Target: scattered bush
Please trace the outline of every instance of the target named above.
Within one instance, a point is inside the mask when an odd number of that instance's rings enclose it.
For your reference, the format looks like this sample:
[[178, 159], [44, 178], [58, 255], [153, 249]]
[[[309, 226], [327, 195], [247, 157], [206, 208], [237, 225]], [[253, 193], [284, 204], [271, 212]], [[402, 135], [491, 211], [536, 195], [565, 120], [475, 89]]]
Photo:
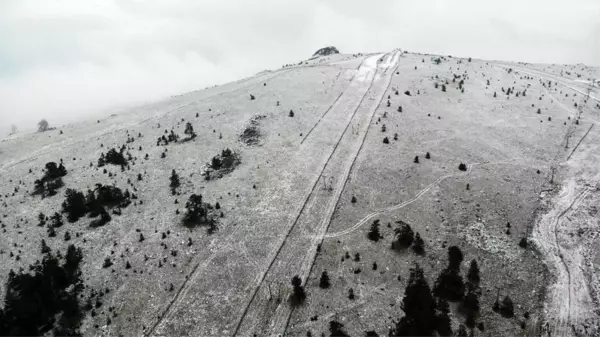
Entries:
[[460, 163], [458, 167], [459, 170], [463, 171], [467, 171], [467, 167], [464, 163]]

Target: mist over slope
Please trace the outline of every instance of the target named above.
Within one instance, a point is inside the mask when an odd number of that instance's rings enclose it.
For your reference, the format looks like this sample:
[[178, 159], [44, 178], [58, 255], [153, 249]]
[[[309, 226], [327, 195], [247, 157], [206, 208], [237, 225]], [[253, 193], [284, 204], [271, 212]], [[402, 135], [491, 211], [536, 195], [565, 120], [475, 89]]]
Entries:
[[[44, 303], [70, 322], [38, 319], [33, 333], [79, 331], [84, 335], [161, 335], [216, 336], [318, 335], [411, 334], [472, 330], [476, 337], [525, 334], [588, 335], [598, 334], [598, 254], [597, 204], [599, 197], [596, 152], [600, 130], [600, 89], [589, 86], [600, 70], [582, 65], [540, 65], [410, 53], [399, 50], [361, 55], [329, 54], [228, 84], [185, 94], [104, 118], [61, 126], [51, 131], [17, 135], [0, 143], [0, 260], [1, 299], [6, 301], [0, 316], [0, 334], [16, 334], [17, 322], [28, 322], [18, 305], [27, 292], [18, 292], [30, 265], [42, 260], [38, 279], [52, 277], [66, 285]], [[81, 261], [62, 264], [70, 245], [81, 249]], [[435, 325], [418, 324], [435, 318]], [[42, 239], [48, 248], [40, 252]]]

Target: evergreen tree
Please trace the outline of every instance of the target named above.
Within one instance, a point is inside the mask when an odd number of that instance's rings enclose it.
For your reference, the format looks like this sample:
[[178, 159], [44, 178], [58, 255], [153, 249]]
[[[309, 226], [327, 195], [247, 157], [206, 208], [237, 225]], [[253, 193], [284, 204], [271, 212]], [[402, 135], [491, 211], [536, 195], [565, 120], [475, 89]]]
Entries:
[[185, 215], [183, 220], [185, 225], [194, 225], [200, 222], [206, 221], [207, 211], [206, 207], [203, 202], [201, 195], [192, 194], [187, 201], [185, 206], [187, 211]]
[[330, 321], [329, 326], [330, 336], [333, 337], [350, 337], [342, 330], [344, 326], [344, 325], [336, 321]]
[[460, 301], [463, 297], [464, 292], [465, 288], [462, 277], [457, 269], [446, 267], [440, 274], [436, 280], [433, 291], [436, 296], [443, 298], [449, 301], [456, 302]]
[[196, 133], [194, 131], [192, 124], [189, 122], [187, 122], [185, 128], [184, 134], [185, 134], [189, 136], [189, 139], [193, 139], [196, 137]]
[[452, 324], [449, 314], [450, 311], [448, 302], [442, 298], [438, 298], [436, 308], [436, 314], [434, 322], [435, 328], [440, 336], [452, 336], [452, 330], [451, 328]]
[[510, 318], [514, 316], [514, 308], [513, 303], [509, 296], [505, 296], [501, 303], [500, 310], [501, 315], [507, 318]]
[[293, 290], [291, 298], [292, 305], [299, 305], [303, 303], [305, 301], [306, 297], [306, 293], [304, 289], [301, 284], [302, 282], [299, 276], [297, 275], [292, 278], [291, 282], [293, 287]]
[[467, 284], [467, 290], [462, 302], [462, 308], [465, 313], [467, 317], [466, 324], [470, 329], [475, 327], [477, 316], [478, 318], [480, 308], [479, 301], [480, 290], [477, 286], [469, 282]]
[[422, 270], [417, 263], [410, 271], [409, 281], [405, 290], [402, 307], [405, 314], [395, 325], [389, 333], [390, 336], [433, 336], [435, 329], [435, 325], [431, 323], [436, 321], [436, 304]]
[[412, 245], [412, 250], [418, 255], [423, 255], [425, 251], [424, 250], [424, 242], [421, 237], [419, 233], [417, 232], [415, 236], [415, 238]]
[[463, 256], [462, 252], [459, 247], [455, 246], [451, 246], [448, 250], [448, 264], [449, 268], [459, 270], [461, 264], [463, 260]]
[[479, 270], [478, 266], [477, 261], [473, 259], [470, 264], [469, 271], [468, 269], [467, 277], [468, 281], [474, 284], [479, 284], [480, 280]]
[[407, 248], [413, 243], [414, 239], [414, 233], [412, 229], [408, 223], [401, 222], [401, 227], [396, 229], [395, 228], [395, 233], [396, 239], [392, 243], [392, 248], [398, 250]]
[[179, 186], [180, 186], [180, 182], [179, 177], [175, 170], [173, 168], [172, 173], [170, 179], [170, 187], [173, 193], [174, 193]]
[[66, 195], [66, 200], [62, 204], [62, 209], [64, 213], [67, 213], [67, 219], [69, 222], [73, 222], [77, 221], [80, 217], [84, 216], [88, 211], [83, 193], [77, 191], [73, 189], [67, 189], [65, 193]]
[[371, 225], [370, 230], [367, 235], [369, 239], [369, 240], [377, 242], [383, 236], [380, 234], [379, 225], [379, 220], [377, 219], [373, 221], [373, 222]]
[[319, 287], [323, 289], [326, 289], [330, 287], [330, 280], [327, 272], [325, 271], [323, 271], [320, 278]]

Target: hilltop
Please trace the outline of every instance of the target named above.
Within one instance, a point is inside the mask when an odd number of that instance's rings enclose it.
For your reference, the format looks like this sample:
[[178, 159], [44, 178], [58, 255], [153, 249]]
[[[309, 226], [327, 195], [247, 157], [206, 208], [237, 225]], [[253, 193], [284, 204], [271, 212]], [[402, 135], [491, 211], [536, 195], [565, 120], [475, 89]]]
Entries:
[[[29, 282], [25, 275], [38, 260], [62, 282], [49, 302], [77, 310], [55, 309], [69, 322], [48, 319], [55, 332], [79, 330], [83, 335], [132, 335], [241, 336], [346, 334], [357, 337], [371, 332], [382, 336], [406, 326], [405, 314], [423, 315], [420, 307], [411, 311], [402, 297], [427, 281], [436, 302], [435, 315], [447, 318], [454, 333], [468, 324], [476, 336], [525, 335], [598, 335], [598, 247], [597, 206], [599, 199], [597, 163], [600, 111], [600, 89], [589, 84], [600, 77], [600, 69], [581, 65], [551, 65], [493, 61], [395, 51], [362, 55], [330, 54], [232, 83], [192, 92], [105, 118], [57, 127], [51, 131], [15, 135], [0, 143], [0, 285], [0, 300], [19, 300], [16, 284]], [[0, 335], [19, 325], [7, 319], [19, 310], [5, 306], [0, 315]], [[472, 278], [474, 260], [481, 280]], [[30, 329], [36, 325], [29, 320], [22, 320]], [[324, 271], [330, 287], [322, 283]]]

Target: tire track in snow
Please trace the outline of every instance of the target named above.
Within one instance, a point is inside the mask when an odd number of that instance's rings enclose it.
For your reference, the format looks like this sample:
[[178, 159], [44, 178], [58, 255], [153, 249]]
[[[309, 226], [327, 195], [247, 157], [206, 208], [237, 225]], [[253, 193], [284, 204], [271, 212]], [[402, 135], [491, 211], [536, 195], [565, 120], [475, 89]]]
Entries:
[[339, 137], [330, 154], [319, 172], [318, 176], [314, 181], [310, 190], [305, 197], [303, 202], [297, 215], [280, 243], [266, 269], [258, 277], [258, 281], [253, 290], [250, 299], [245, 306], [233, 332], [232, 336], [237, 336], [244, 320], [254, 300], [268, 273], [271, 269], [292, 231], [296, 225], [317, 185], [327, 165], [331, 159], [354, 117], [371, 87], [375, 78], [374, 73], [367, 87], [367, 88], [355, 109], [345, 128]]
[[[390, 76], [384, 90], [381, 91], [380, 96], [371, 108], [369, 120], [366, 124], [362, 133], [362, 137], [356, 149], [352, 155], [352, 160], [345, 170], [336, 189], [336, 193], [333, 200], [331, 200], [324, 219], [321, 225], [318, 229], [321, 233], [314, 237], [311, 245], [308, 251], [312, 256], [308, 260], [308, 265], [303, 265], [299, 274], [305, 285], [314, 266], [317, 256], [316, 247], [323, 242], [326, 233], [330, 225], [341, 196], [347, 184], [350, 173], [356, 162], [358, 156], [364, 145], [365, 140], [375, 115], [391, 85], [393, 74], [399, 66], [397, 62], [394, 70]], [[288, 313], [284, 330], [283, 335], [286, 333], [294, 308], [292, 308]], [[397, 60], [396, 56], [401, 52], [395, 51], [387, 57]], [[362, 105], [362, 100], [357, 109]], [[389, 65], [385, 70], [389, 69]], [[370, 85], [369, 90], [372, 89]], [[373, 75], [374, 79], [376, 74]]]

